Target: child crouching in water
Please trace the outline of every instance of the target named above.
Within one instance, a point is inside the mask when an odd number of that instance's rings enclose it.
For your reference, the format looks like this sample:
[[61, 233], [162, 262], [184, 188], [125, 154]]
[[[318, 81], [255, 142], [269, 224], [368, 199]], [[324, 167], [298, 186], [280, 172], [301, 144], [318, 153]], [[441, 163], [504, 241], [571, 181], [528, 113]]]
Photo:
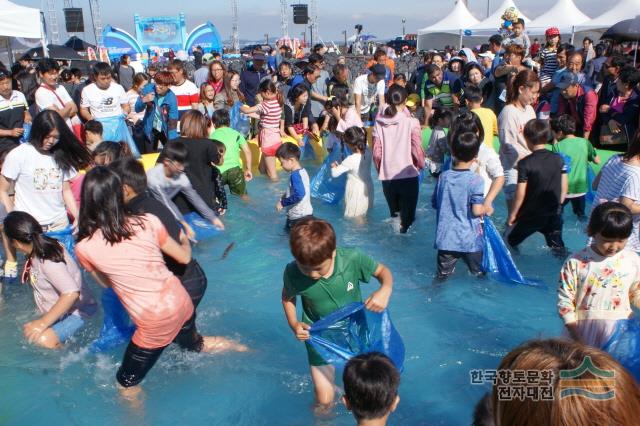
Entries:
[[332, 165], [331, 176], [334, 178], [348, 172], [345, 193], [345, 217], [360, 217], [366, 215], [368, 210], [372, 207], [374, 198], [373, 183], [371, 175], [372, 153], [367, 148], [366, 134], [363, 128], [354, 126], [347, 129], [343, 136], [344, 143], [348, 146], [352, 153], [339, 164], [335, 161]]
[[[380, 283], [380, 288], [371, 294], [365, 301], [365, 307], [374, 312], [382, 312], [387, 306], [392, 292], [393, 278], [390, 270], [357, 249], [336, 248], [336, 235], [331, 225], [323, 220], [312, 218], [299, 223], [291, 230], [290, 241], [291, 251], [295, 260], [286, 266], [283, 279], [282, 303], [287, 321], [297, 339], [306, 342], [310, 337], [309, 329], [311, 324], [350, 303], [362, 301], [360, 282], [368, 282], [373, 275]], [[318, 411], [322, 412], [331, 408], [334, 402], [335, 392], [335, 368], [325, 362], [309, 343], [305, 343], [307, 351]], [[296, 313], [296, 300], [299, 295], [303, 306], [302, 320], [298, 321]]]
[[592, 212], [587, 230], [591, 240], [591, 244], [579, 252], [572, 255], [563, 265], [560, 276], [560, 285], [558, 291], [558, 310], [568, 333], [573, 339], [584, 344], [601, 348], [607, 343], [614, 332], [619, 321], [629, 318], [632, 314], [631, 304], [640, 307], [640, 258], [635, 252], [624, 248], [632, 231], [632, 216], [628, 208], [618, 202], [606, 202], [597, 206]]
[[25, 212], [15, 211], [8, 214], [4, 221], [4, 229], [9, 242], [13, 247], [27, 256], [23, 279], [31, 284], [35, 301], [41, 317], [25, 324], [23, 328], [24, 334], [29, 342], [48, 349], [58, 348], [84, 326], [85, 319], [95, 313], [97, 306], [89, 289], [82, 279], [82, 275], [76, 263], [64, 247], [56, 240], [45, 235], [41, 226], [32, 216]]

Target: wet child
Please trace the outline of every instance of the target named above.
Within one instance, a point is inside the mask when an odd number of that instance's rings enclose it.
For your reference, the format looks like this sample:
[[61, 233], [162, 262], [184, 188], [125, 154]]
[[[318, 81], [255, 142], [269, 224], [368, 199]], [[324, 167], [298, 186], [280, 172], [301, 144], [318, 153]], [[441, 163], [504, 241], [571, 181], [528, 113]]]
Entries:
[[373, 205], [374, 196], [373, 183], [371, 175], [372, 153], [367, 147], [366, 133], [363, 127], [354, 127], [347, 128], [343, 136], [343, 141], [352, 153], [340, 163], [334, 162], [332, 165], [331, 176], [334, 178], [348, 172], [345, 193], [345, 206], [344, 217], [361, 217], [367, 214], [367, 212]]
[[225, 214], [227, 210], [227, 199], [221, 174], [218, 168], [224, 164], [225, 159], [226, 147], [223, 142], [215, 140], [211, 141], [217, 153], [217, 161], [213, 163], [216, 167], [213, 167], [212, 172], [212, 179], [214, 183], [214, 193], [215, 197], [214, 210], [221, 216]]
[[373, 352], [352, 357], [347, 363], [343, 373], [344, 392], [343, 401], [348, 410], [352, 412], [359, 426], [384, 426], [391, 413], [395, 411], [400, 401], [398, 394], [398, 389], [400, 381], [400, 374], [391, 360], [382, 353]]
[[430, 170], [431, 174], [435, 176], [439, 175], [442, 171], [443, 166], [445, 162], [445, 155], [449, 155], [450, 151], [447, 136], [447, 131], [451, 125], [452, 119], [452, 113], [449, 109], [441, 108], [435, 108], [432, 116], [430, 120], [430, 124], [433, 130], [432, 131], [428, 147], [425, 153], [425, 166]]
[[588, 186], [588, 175], [589, 161], [599, 165], [600, 161], [596, 151], [589, 140], [580, 137], [576, 137], [576, 120], [571, 116], [566, 114], [551, 120], [551, 127], [557, 141], [553, 146], [553, 152], [562, 153], [570, 159], [570, 169], [568, 175], [568, 189], [566, 198], [563, 204], [563, 207], [570, 202], [574, 213], [579, 219], [586, 219], [585, 215], [586, 195], [590, 188]]
[[58, 349], [79, 330], [85, 325], [85, 319], [96, 312], [97, 306], [90, 290], [84, 282], [80, 270], [72, 257], [58, 241], [45, 235], [41, 225], [27, 212], [15, 211], [8, 214], [4, 221], [4, 230], [11, 245], [27, 257], [26, 263], [22, 278], [23, 282], [28, 281], [31, 286], [40, 317], [25, 324], [23, 328], [24, 336], [29, 342], [48, 349]]
[[519, 161], [517, 166], [518, 180], [512, 211], [508, 219], [507, 225], [512, 228], [508, 229], [507, 241], [512, 247], [516, 247], [532, 234], [539, 232], [543, 234], [547, 244], [557, 255], [565, 255], [565, 246], [562, 237], [562, 231], [563, 223], [561, 213], [561, 208], [566, 196], [568, 184], [567, 169], [563, 159], [560, 155], [547, 150], [546, 145], [552, 142], [551, 130], [547, 120], [533, 119], [526, 123], [523, 133], [528, 148], [532, 153]]
[[276, 210], [280, 211], [287, 208], [287, 218], [285, 228], [288, 231], [298, 222], [313, 215], [313, 210], [310, 198], [310, 181], [307, 171], [300, 164], [300, 158], [301, 152], [299, 147], [290, 143], [283, 143], [277, 150], [275, 155], [281, 163], [284, 170], [290, 173], [289, 185], [285, 194], [280, 198], [276, 204]]
[[[331, 225], [327, 222], [319, 219], [312, 218], [301, 222], [292, 228], [290, 238], [290, 249], [295, 260], [286, 266], [283, 279], [282, 302], [286, 319], [297, 340], [306, 341], [311, 337], [309, 331], [311, 324], [350, 303], [362, 301], [360, 282], [368, 282], [374, 276], [380, 283], [380, 288], [372, 293], [365, 301], [365, 307], [374, 312], [382, 312], [387, 306], [392, 292], [393, 278], [390, 270], [357, 249], [336, 248], [336, 235]], [[325, 362], [309, 343], [305, 343], [314, 387], [317, 412], [325, 412], [333, 406], [335, 395], [335, 368]], [[299, 295], [302, 302], [302, 321], [297, 320], [296, 309], [296, 300]]]
[[479, 117], [484, 131], [484, 138], [482, 142], [489, 148], [493, 150], [494, 148], [493, 142], [494, 136], [498, 136], [498, 125], [497, 118], [494, 112], [489, 108], [482, 107], [483, 98], [481, 89], [474, 86], [469, 86], [464, 89], [465, 101], [468, 109]]
[[631, 305], [640, 306], [640, 259], [637, 254], [625, 247], [633, 228], [631, 213], [628, 208], [618, 202], [606, 202], [593, 209], [587, 229], [592, 243], [582, 250], [574, 254], [565, 262], [561, 271], [558, 292], [558, 308], [560, 316], [563, 320], [568, 334], [575, 340], [584, 344], [601, 348], [607, 343], [614, 332], [619, 321], [629, 318], [633, 313]]
[[476, 160], [481, 143], [478, 137], [473, 133], [468, 132], [456, 136], [451, 145], [453, 160], [453, 168], [444, 172], [439, 177], [434, 194], [434, 205], [437, 221], [435, 246], [438, 251], [437, 258], [437, 279], [444, 280], [453, 273], [458, 259], [462, 258], [472, 274], [477, 276], [482, 274], [483, 242], [480, 217], [485, 213], [484, 204], [484, 183], [481, 177], [470, 170], [472, 163]]

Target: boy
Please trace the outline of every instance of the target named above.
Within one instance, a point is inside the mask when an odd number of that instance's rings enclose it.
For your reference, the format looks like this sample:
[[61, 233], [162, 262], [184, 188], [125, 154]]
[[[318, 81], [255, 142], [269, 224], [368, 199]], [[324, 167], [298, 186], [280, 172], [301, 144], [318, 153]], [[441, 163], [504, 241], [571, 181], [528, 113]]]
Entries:
[[562, 207], [571, 202], [574, 214], [581, 220], [586, 219], [585, 212], [585, 207], [586, 193], [589, 192], [587, 170], [589, 166], [588, 161], [599, 165], [600, 161], [596, 151], [589, 140], [575, 136], [577, 126], [574, 118], [569, 115], [562, 115], [556, 119], [551, 120], [551, 127], [555, 135], [557, 142], [552, 146], [552, 151], [566, 155], [571, 161], [568, 176], [568, 188], [567, 195]]
[[513, 247], [517, 246], [528, 237], [538, 231], [544, 235], [547, 245], [558, 255], [564, 254], [565, 246], [562, 237], [562, 224], [561, 207], [566, 197], [568, 185], [567, 170], [564, 161], [560, 155], [547, 150], [545, 145], [552, 140], [551, 131], [547, 120], [533, 119], [525, 125], [523, 133], [529, 149], [532, 153], [518, 162], [518, 182], [513, 205], [513, 209], [508, 219], [507, 225], [512, 227], [507, 236], [507, 242]]
[[85, 140], [86, 146], [89, 150], [93, 152], [98, 145], [103, 141], [103, 128], [102, 123], [96, 120], [90, 120], [85, 123]]
[[212, 210], [195, 190], [184, 172], [187, 155], [187, 148], [182, 141], [172, 141], [165, 146], [163, 161], [147, 171], [148, 188], [151, 194], [169, 208], [174, 216], [184, 227], [190, 239], [194, 238], [195, 234], [183, 217], [179, 209], [172, 200], [178, 193], [182, 193], [195, 208], [199, 214], [219, 229], [224, 229], [224, 225], [218, 217], [217, 213]]
[[[393, 278], [390, 270], [357, 249], [336, 248], [336, 236], [332, 226], [327, 222], [319, 219], [311, 218], [301, 222], [292, 228], [290, 238], [291, 251], [295, 261], [288, 264], [285, 269], [283, 279], [282, 303], [288, 324], [298, 340], [305, 341], [310, 338], [309, 328], [311, 324], [349, 303], [362, 301], [360, 282], [368, 282], [373, 275], [380, 283], [380, 288], [373, 293], [365, 301], [366, 308], [374, 312], [382, 312], [387, 306], [392, 292]], [[313, 382], [317, 408], [321, 411], [325, 411], [333, 405], [335, 393], [335, 368], [327, 364], [311, 345], [306, 343], [307, 354]], [[296, 319], [296, 296], [300, 296], [303, 307], [302, 322]]]
[[469, 86], [464, 88], [464, 96], [467, 108], [479, 117], [484, 131], [484, 138], [483, 143], [489, 148], [494, 149], [493, 140], [495, 135], [498, 135], [498, 124], [496, 116], [492, 109], [482, 107], [483, 98], [481, 89], [474, 86]]
[[[226, 150], [223, 164], [217, 167], [221, 175], [222, 185], [228, 185], [231, 193], [239, 196], [244, 200], [248, 199], [246, 188], [246, 183], [252, 179], [252, 154], [245, 138], [238, 132], [230, 127], [230, 119], [229, 112], [224, 109], [219, 109], [214, 112], [212, 119], [215, 130], [210, 136], [210, 139], [222, 142], [225, 146]], [[244, 171], [241, 166], [240, 155], [241, 150], [244, 154], [245, 158], [244, 167]]]
[[434, 207], [436, 211], [437, 226], [435, 246], [438, 250], [437, 261], [437, 279], [443, 281], [451, 275], [459, 258], [464, 260], [472, 274], [478, 276], [482, 274], [483, 240], [481, 230], [480, 216], [485, 213], [484, 200], [484, 181], [480, 176], [469, 169], [477, 158], [481, 142], [474, 133], [467, 132], [452, 140], [451, 149], [454, 164], [451, 169], [444, 172], [439, 177], [434, 194]]
[[517, 18], [519, 19], [512, 24], [512, 35], [508, 38], [503, 41], [503, 44], [505, 47], [509, 45], [514, 44], [520, 45], [524, 47], [525, 51], [524, 57], [526, 58], [530, 57], [530, 52], [531, 42], [527, 34], [524, 33], [525, 27], [525, 23], [523, 18]]
[[115, 117], [121, 117], [124, 121], [124, 116], [130, 112], [130, 108], [125, 90], [121, 85], [112, 81], [111, 67], [107, 63], [99, 62], [93, 66], [94, 83], [88, 85], [82, 91], [80, 110], [80, 114], [83, 119], [87, 121], [92, 120], [100, 120]]
[[284, 170], [290, 173], [289, 186], [286, 193], [279, 199], [276, 205], [276, 210], [279, 211], [286, 207], [287, 209], [287, 219], [285, 228], [288, 232], [297, 222], [307, 218], [312, 217], [313, 211], [310, 199], [310, 181], [307, 171], [301, 167], [299, 160], [300, 160], [301, 151], [297, 145], [289, 143], [284, 143], [276, 150], [276, 156], [280, 161]]
[[400, 400], [398, 393], [400, 375], [392, 361], [382, 353], [373, 352], [352, 357], [346, 364], [343, 374], [343, 381], [345, 393], [343, 397], [343, 401], [348, 410], [352, 411], [359, 426], [385, 426], [390, 414], [395, 411]]

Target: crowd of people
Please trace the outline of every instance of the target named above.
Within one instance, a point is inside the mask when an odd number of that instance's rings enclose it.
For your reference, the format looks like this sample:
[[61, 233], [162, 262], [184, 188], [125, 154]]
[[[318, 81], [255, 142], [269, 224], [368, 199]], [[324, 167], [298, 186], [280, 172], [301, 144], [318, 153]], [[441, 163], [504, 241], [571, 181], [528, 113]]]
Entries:
[[[297, 339], [308, 342], [310, 325], [348, 303], [362, 301], [359, 284], [375, 276], [381, 287], [363, 302], [368, 310], [381, 313], [388, 306], [394, 282], [390, 269], [357, 249], [338, 248], [332, 224], [314, 217], [309, 173], [304, 167], [303, 152], [316, 140], [328, 154], [341, 153], [329, 165], [329, 176], [347, 175], [344, 191], [344, 216], [362, 220], [374, 204], [373, 166], [392, 217], [397, 219], [400, 233], [408, 233], [414, 221], [423, 178], [436, 183], [431, 199], [435, 214], [436, 282], [451, 277], [460, 258], [474, 276], [484, 275], [482, 219], [493, 215], [497, 196], [506, 198], [505, 239], [513, 250], [534, 233], [542, 233], [553, 255], [567, 257], [563, 236], [563, 208], [569, 202], [576, 217], [587, 222], [586, 248], [568, 257], [560, 273], [557, 310], [566, 327], [566, 340], [532, 341], [506, 355], [500, 368], [517, 370], [550, 367], [555, 371], [574, 368], [588, 355], [602, 369], [616, 370], [616, 399], [577, 406], [557, 398], [553, 403], [501, 401], [496, 390], [476, 408], [477, 424], [546, 423], [594, 424], [594, 419], [615, 419], [630, 425], [640, 406], [640, 390], [631, 375], [602, 350], [640, 301], [640, 134], [640, 72], [620, 47], [584, 41], [582, 49], [562, 42], [558, 28], [547, 29], [545, 45], [530, 42], [520, 21], [510, 36], [493, 35], [484, 46], [451, 52], [426, 52], [423, 64], [408, 75], [396, 73], [389, 52], [380, 48], [359, 75], [352, 75], [344, 56], [328, 71], [322, 46], [318, 46], [302, 61], [293, 61], [286, 49], [272, 59], [256, 51], [244, 70], [230, 69], [219, 54], [198, 52], [196, 67], [175, 58], [165, 68], [151, 63], [144, 73], [136, 73], [125, 54], [116, 67], [97, 62], [85, 81], [76, 69], [62, 69], [56, 60], [45, 58], [36, 64], [24, 57], [11, 71], [0, 67], [0, 209], [3, 215], [4, 279], [18, 277], [18, 251], [27, 259], [22, 277], [31, 284], [40, 316], [23, 326], [28, 341], [46, 348], [59, 348], [96, 312], [97, 304], [81, 271], [80, 266], [99, 284], [113, 291], [136, 326], [116, 376], [122, 395], [135, 401], [142, 381], [167, 346], [174, 342], [190, 352], [248, 351], [243, 343], [220, 336], [201, 336], [196, 327], [196, 311], [207, 287], [207, 277], [190, 250], [197, 233], [185, 217], [194, 213], [220, 230], [229, 208], [227, 193], [247, 200], [256, 160], [261, 174], [274, 183], [279, 179], [278, 164], [288, 175], [287, 193], [276, 200], [275, 210], [285, 210], [293, 261], [285, 267], [282, 300], [286, 319]], [[352, 359], [344, 370], [345, 403], [360, 422], [386, 419], [398, 404], [399, 372], [383, 354], [365, 354]], [[329, 409], [335, 401], [335, 370], [306, 342], [318, 409]], [[592, 182], [589, 167], [601, 161], [596, 148], [621, 151], [607, 161]], [[76, 238], [74, 253], [54, 238], [71, 228]], [[157, 163], [145, 171], [139, 157], [159, 152]], [[295, 313], [298, 296], [302, 302], [302, 319]], [[259, 159], [249, 145], [257, 140]], [[585, 200], [593, 195], [592, 211]]]

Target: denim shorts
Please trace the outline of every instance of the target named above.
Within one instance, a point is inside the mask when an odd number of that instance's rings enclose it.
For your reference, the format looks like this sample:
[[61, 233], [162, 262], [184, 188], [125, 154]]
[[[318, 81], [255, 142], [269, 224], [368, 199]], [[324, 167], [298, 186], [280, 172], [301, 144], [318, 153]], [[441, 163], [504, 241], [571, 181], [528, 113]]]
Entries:
[[58, 321], [51, 327], [57, 336], [60, 342], [63, 343], [75, 334], [78, 330], [84, 326], [85, 322], [81, 317], [77, 315], [71, 314]]
[[504, 170], [505, 180], [505, 184], [503, 190], [506, 200], [511, 200], [515, 198], [515, 193], [517, 188], [518, 180], [518, 171], [516, 167], [512, 168], [513, 169]]

